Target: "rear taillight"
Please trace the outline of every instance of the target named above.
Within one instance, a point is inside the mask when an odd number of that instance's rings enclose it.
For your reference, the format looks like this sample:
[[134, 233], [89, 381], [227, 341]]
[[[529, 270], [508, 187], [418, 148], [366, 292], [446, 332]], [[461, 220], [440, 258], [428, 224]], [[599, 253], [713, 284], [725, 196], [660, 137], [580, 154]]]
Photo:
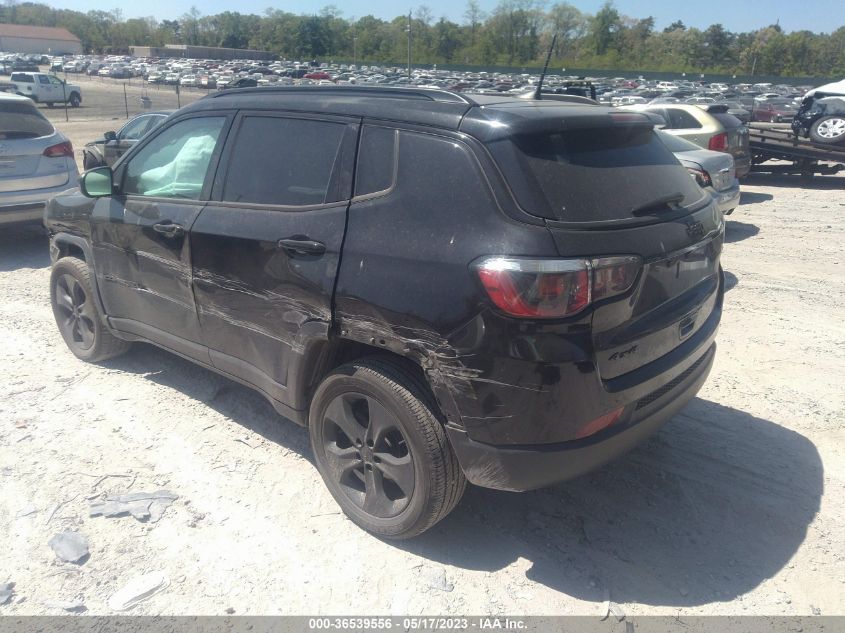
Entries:
[[696, 180], [697, 184], [701, 187], [707, 187], [712, 186], [712, 181], [707, 171], [702, 169], [698, 169], [687, 167], [687, 169], [691, 176]]
[[49, 157], [73, 157], [73, 149], [71, 141], [65, 141], [65, 142], [50, 146], [43, 151], [43, 155]]
[[555, 260], [494, 257], [483, 259], [474, 266], [484, 288], [495, 305], [511, 316], [527, 318], [558, 318], [572, 316], [582, 311], [592, 303], [626, 292], [633, 284], [641, 267], [641, 260], [636, 255], [604, 258]]
[[723, 133], [718, 134], [711, 137], [708, 144], [708, 149], [712, 151], [718, 151], [723, 152], [727, 150], [728, 142], [728, 137], [727, 133], [723, 132]]

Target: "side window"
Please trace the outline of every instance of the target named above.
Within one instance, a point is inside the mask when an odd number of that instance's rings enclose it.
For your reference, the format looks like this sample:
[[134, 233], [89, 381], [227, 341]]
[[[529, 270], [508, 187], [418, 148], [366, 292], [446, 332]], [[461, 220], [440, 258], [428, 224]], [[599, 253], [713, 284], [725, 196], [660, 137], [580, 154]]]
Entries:
[[399, 131], [394, 129], [367, 125], [362, 130], [356, 174], [355, 196], [361, 196], [387, 190], [391, 188], [394, 182], [395, 172], [397, 166], [396, 153], [399, 137]]
[[669, 129], [697, 129], [703, 127], [692, 115], [685, 111], [680, 109], [668, 108], [667, 110], [669, 126]]
[[236, 136], [223, 189], [223, 201], [296, 206], [321, 204], [326, 202], [333, 173], [341, 152], [341, 146], [346, 127], [343, 123], [275, 117], [248, 116], [243, 119]]
[[38, 79], [40, 84], [45, 85], [49, 85], [50, 83], [50, 78], [44, 75], [38, 75]]
[[49, 76], [49, 80], [52, 84], [57, 86], [61, 86], [62, 84], [61, 80], [57, 77], [53, 76]]
[[150, 124], [151, 117], [147, 116], [141, 116], [125, 125], [119, 132], [118, 137], [122, 140], [138, 140], [143, 136]]
[[128, 163], [122, 189], [123, 194], [174, 198], [199, 199], [217, 141], [225, 122], [225, 117], [202, 117], [183, 120], [168, 128], [145, 145]]

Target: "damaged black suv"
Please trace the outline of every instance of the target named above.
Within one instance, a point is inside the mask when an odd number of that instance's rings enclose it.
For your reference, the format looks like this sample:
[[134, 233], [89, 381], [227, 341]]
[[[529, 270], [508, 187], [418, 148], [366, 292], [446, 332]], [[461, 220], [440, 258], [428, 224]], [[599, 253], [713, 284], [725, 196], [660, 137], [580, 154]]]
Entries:
[[308, 427], [318, 471], [341, 508], [359, 526], [385, 537], [404, 538], [419, 534], [445, 517], [458, 502], [467, 483], [520, 492], [575, 477], [616, 457], [653, 432], [697, 394], [712, 365], [724, 287], [719, 261], [723, 240], [723, 215], [659, 140], [646, 116], [594, 105], [459, 94], [436, 90], [339, 87], [238, 89], [209, 96], [177, 112], [114, 165], [86, 172], [79, 190], [52, 199], [45, 212], [53, 261], [51, 300], [59, 331], [76, 357], [94, 362], [125, 352], [133, 340], [153, 343], [260, 391], [282, 415]]

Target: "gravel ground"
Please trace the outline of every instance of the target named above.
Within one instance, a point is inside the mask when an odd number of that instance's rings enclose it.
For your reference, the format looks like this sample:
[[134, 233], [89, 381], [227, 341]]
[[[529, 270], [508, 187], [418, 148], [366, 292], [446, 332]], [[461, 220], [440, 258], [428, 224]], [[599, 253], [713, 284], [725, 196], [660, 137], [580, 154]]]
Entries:
[[[0, 583], [15, 582], [14, 594], [0, 615], [63, 613], [54, 603], [81, 601], [90, 614], [111, 613], [109, 598], [139, 573], [162, 572], [170, 584], [129, 612], [138, 614], [290, 614], [457, 614], [476, 613], [605, 615], [608, 599], [628, 614], [845, 615], [845, 468], [842, 378], [845, 372], [844, 178], [820, 178], [804, 189], [796, 178], [755, 177], [743, 186], [743, 203], [728, 220], [724, 262], [729, 288], [715, 369], [698, 397], [649, 442], [597, 473], [541, 491], [516, 495], [470, 487], [457, 510], [433, 530], [408, 543], [387, 543], [362, 532], [340, 514], [312, 464], [306, 431], [278, 417], [259, 395], [156, 348], [138, 344], [125, 357], [90, 366], [72, 357], [57, 331], [48, 302], [49, 259], [46, 240], [37, 229], [4, 229], [0, 234], [0, 388], [0, 534], [3, 547]], [[179, 495], [158, 522], [89, 516], [89, 503], [110, 494], [161, 490]], [[59, 561], [47, 541], [63, 530], [79, 530], [87, 539], [91, 555], [79, 565]], [[76, 145], [105, 130], [109, 121], [62, 125]]]

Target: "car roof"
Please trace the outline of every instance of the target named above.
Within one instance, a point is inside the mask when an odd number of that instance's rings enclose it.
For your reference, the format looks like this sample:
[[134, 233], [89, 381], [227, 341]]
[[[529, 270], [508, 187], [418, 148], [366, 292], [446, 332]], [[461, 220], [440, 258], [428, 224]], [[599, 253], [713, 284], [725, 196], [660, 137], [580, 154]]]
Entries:
[[20, 95], [13, 93], [4, 92], [0, 92], [0, 101], [8, 101], [29, 102], [34, 104], [30, 98]]
[[[549, 100], [531, 100], [517, 98], [511, 95], [464, 94], [439, 89], [349, 86], [311, 86], [303, 87], [279, 86], [228, 90], [210, 95], [186, 107], [181, 111], [198, 111], [237, 107], [238, 109], [279, 110], [351, 116], [426, 125], [458, 130], [465, 118], [470, 127], [479, 132], [486, 129], [500, 129], [500, 136], [509, 129], [536, 127], [539, 121], [559, 121], [561, 116], [574, 117], [609, 112], [613, 110], [604, 106]], [[467, 129], [471, 134], [479, 136], [476, 132]]]

